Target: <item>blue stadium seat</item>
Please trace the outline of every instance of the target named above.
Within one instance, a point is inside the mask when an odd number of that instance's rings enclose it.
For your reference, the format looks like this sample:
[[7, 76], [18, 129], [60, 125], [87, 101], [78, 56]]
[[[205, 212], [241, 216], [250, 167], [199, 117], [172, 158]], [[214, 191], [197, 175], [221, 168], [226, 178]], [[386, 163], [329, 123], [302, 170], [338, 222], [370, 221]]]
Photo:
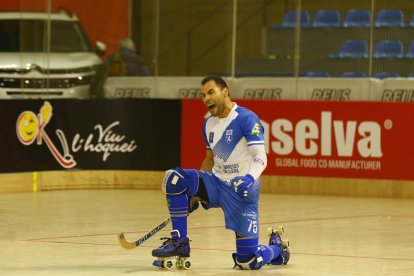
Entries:
[[406, 58], [414, 58], [414, 39], [410, 44], [408, 50], [406, 54]]
[[367, 58], [368, 56], [368, 44], [366, 41], [362, 40], [347, 40], [342, 43], [340, 52], [337, 54], [332, 54], [328, 56], [331, 58]]
[[412, 78], [414, 78], [414, 72], [410, 73], [407, 75], [407, 77]]
[[344, 27], [369, 27], [371, 24], [371, 12], [368, 10], [362, 10], [352, 9], [354, 10], [350, 10], [346, 13], [345, 18], [343, 24]]
[[328, 72], [319, 72], [311, 71], [309, 72], [305, 72], [303, 76], [306, 77], [317, 77], [315, 78], [322, 77], [330, 77], [330, 73]]
[[378, 42], [375, 48], [375, 49], [373, 57], [376, 58], [403, 58], [404, 56], [404, 47], [402, 41], [398, 40], [383, 40]]
[[346, 78], [365, 78], [366, 76], [366, 74], [361, 72], [345, 72], [341, 74], [341, 77]]
[[[296, 21], [298, 13], [299, 12], [295, 10], [291, 10], [286, 12], [283, 18], [282, 24], [281, 25], [273, 24], [272, 27], [277, 28], [277, 27], [290, 28], [295, 28], [296, 26]], [[307, 10], [303, 10], [301, 11], [300, 12], [300, 26], [305, 28], [311, 26], [310, 21], [310, 16], [308, 11]]]
[[376, 19], [375, 23], [375, 27], [405, 27], [404, 16], [402, 10], [396, 9], [384, 9], [379, 12]]
[[341, 26], [340, 21], [340, 16], [339, 11], [331, 10], [319, 10], [316, 14], [314, 18], [314, 20], [312, 26], [316, 28], [323, 27], [339, 27]]
[[380, 79], [391, 78], [396, 78], [400, 77], [400, 74], [395, 72], [379, 72], [374, 74], [374, 78]]

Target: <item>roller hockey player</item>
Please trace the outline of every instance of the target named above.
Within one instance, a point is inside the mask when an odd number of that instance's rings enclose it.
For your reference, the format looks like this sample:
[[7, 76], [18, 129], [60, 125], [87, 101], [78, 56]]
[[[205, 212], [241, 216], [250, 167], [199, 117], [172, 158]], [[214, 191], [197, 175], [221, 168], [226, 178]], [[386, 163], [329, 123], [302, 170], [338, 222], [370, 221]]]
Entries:
[[221, 208], [224, 212], [226, 228], [235, 232], [236, 238], [236, 251], [232, 255], [235, 264], [235, 268], [256, 270], [267, 264], [276, 265], [286, 265], [290, 259], [289, 243], [280, 239], [284, 228], [268, 229], [269, 239], [269, 245], [258, 244], [259, 237], [258, 204], [260, 188], [260, 176], [268, 163], [264, 144], [263, 127], [257, 115], [245, 108], [239, 106], [230, 99], [228, 86], [222, 78], [214, 76], [208, 76], [202, 80], [201, 98], [211, 115], [205, 121], [203, 125], [204, 140], [206, 145], [206, 156], [199, 170], [175, 168], [166, 172], [162, 185], [162, 189], [166, 194], [173, 230], [170, 238], [166, 238], [162, 245], [152, 251], [152, 255], [157, 258], [153, 264], [158, 267], [168, 269], [173, 267], [175, 260], [177, 268], [184, 269], [190, 268], [190, 241], [187, 235], [187, 215], [197, 209], [200, 201], [204, 209]]

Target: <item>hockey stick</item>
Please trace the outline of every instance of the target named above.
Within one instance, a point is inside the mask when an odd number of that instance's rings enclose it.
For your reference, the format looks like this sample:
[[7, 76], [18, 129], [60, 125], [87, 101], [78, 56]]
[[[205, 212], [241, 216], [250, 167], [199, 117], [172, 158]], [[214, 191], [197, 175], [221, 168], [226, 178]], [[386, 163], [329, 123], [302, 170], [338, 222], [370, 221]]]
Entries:
[[166, 219], [154, 228], [145, 234], [145, 235], [134, 242], [128, 242], [125, 237], [124, 233], [118, 234], [118, 239], [121, 246], [126, 249], [131, 249], [135, 248], [139, 246], [144, 242], [161, 230], [169, 223], [170, 219], [170, 217]]

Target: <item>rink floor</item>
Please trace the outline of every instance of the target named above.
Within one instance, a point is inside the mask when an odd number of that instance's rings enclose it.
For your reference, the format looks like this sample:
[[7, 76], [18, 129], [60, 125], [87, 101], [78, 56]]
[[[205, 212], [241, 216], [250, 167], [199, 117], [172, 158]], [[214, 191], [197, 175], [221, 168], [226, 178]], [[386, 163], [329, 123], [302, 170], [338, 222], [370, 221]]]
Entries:
[[[159, 238], [169, 235], [170, 225], [137, 248], [128, 250], [119, 247], [116, 234], [124, 231], [129, 241], [135, 240], [167, 217], [166, 201], [161, 191], [149, 190], [70, 190], [0, 195], [0, 275], [188, 275], [226, 275], [246, 272], [231, 269], [234, 265], [230, 254], [235, 251], [234, 233], [224, 228], [224, 220], [221, 210], [198, 210], [189, 217], [189, 236], [191, 240], [191, 254], [192, 268], [188, 271], [176, 270], [164, 271], [152, 266], [151, 250], [161, 244]], [[291, 259], [287, 266], [267, 266], [259, 272], [250, 271], [249, 275], [262, 274], [283, 275], [414, 275], [414, 200], [315, 196], [303, 196], [262, 194], [260, 201], [260, 241], [267, 244], [267, 227], [282, 225], [286, 228], [284, 237], [289, 238], [291, 245]]]

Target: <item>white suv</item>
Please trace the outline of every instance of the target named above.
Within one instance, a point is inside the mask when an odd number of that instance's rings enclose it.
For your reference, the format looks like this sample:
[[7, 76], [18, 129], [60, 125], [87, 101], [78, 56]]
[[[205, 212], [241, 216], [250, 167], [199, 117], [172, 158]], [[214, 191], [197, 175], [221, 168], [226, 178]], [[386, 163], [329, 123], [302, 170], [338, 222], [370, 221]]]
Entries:
[[[98, 83], [101, 81], [97, 75], [101, 67], [101, 60], [93, 51], [89, 40], [82, 28], [76, 16], [66, 11], [54, 13], [30, 12], [0, 12], [0, 99], [50, 98], [89, 98], [92, 88], [100, 89]], [[104, 53], [106, 47], [103, 43], [97, 42], [97, 49]]]

